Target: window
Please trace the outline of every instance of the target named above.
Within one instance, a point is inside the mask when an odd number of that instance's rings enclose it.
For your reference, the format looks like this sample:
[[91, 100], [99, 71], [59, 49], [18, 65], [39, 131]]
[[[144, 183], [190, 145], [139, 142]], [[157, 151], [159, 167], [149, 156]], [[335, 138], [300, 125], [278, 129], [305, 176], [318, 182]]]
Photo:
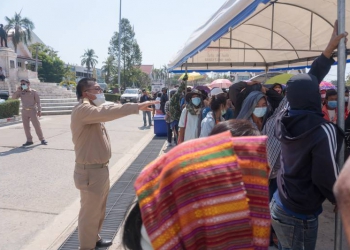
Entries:
[[20, 69], [22, 67], [22, 63], [20, 62], [18, 62], [17, 65]]
[[138, 90], [136, 90], [126, 89], [124, 93], [125, 94], [137, 94], [138, 92]]
[[12, 60], [10, 60], [10, 68], [15, 68], [15, 62]]

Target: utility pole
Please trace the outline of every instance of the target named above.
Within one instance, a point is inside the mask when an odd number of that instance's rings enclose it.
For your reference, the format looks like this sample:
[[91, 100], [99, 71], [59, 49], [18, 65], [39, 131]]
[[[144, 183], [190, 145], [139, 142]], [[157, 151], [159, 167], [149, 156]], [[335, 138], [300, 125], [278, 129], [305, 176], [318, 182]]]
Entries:
[[[346, 55], [345, 38], [342, 38], [338, 46], [338, 55], [337, 76], [338, 84], [337, 89], [339, 94], [338, 97], [338, 106], [337, 123], [340, 128], [344, 130], [344, 123], [345, 125], [344, 116], [345, 104], [344, 100], [345, 86], [345, 81]], [[342, 250], [342, 224], [340, 212], [336, 212], [335, 225], [335, 231], [334, 250]], [[345, 32], [345, 0], [338, 0], [338, 34], [341, 34]], [[342, 168], [344, 163], [344, 139], [339, 155], [338, 163], [339, 169], [339, 173]]]
[[118, 43], [118, 84], [120, 89], [121, 87], [120, 83], [121, 79], [121, 75], [120, 77], [121, 72], [120, 68], [121, 64], [121, 32], [122, 34], [121, 27], [122, 27], [121, 24], [121, 14], [122, 0], [120, 0], [120, 4], [119, 21], [119, 26]]

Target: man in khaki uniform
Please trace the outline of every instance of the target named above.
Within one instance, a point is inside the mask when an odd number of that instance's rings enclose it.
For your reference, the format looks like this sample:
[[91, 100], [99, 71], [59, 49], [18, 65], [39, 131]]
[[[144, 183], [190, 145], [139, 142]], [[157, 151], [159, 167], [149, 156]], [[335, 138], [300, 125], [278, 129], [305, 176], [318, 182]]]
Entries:
[[138, 114], [139, 110], [144, 111], [149, 111], [148, 106], [157, 102], [148, 102], [137, 104], [128, 103], [121, 106], [108, 105], [102, 106], [105, 101], [104, 95], [100, 87], [93, 78], [82, 78], [77, 85], [77, 96], [79, 103], [72, 111], [71, 120], [71, 125], [72, 137], [76, 158], [74, 174], [75, 187], [80, 190], [81, 204], [78, 221], [78, 228], [80, 247], [81, 250], [90, 250], [96, 247], [108, 247], [113, 243], [109, 240], [102, 240], [99, 235], [105, 216], [106, 204], [110, 186], [108, 164], [111, 157], [111, 146], [108, 134], [103, 123], [110, 121], [132, 114]]
[[30, 84], [29, 80], [21, 80], [21, 86], [17, 90], [17, 91], [13, 93], [12, 98], [17, 99], [21, 98], [22, 106], [22, 120], [27, 140], [23, 146], [28, 146], [33, 144], [32, 136], [30, 130], [30, 121], [31, 121], [35, 129], [37, 135], [39, 139], [43, 145], [47, 145], [47, 141], [44, 138], [40, 123], [37, 116], [41, 117], [41, 111], [40, 98], [36, 90], [30, 88]]

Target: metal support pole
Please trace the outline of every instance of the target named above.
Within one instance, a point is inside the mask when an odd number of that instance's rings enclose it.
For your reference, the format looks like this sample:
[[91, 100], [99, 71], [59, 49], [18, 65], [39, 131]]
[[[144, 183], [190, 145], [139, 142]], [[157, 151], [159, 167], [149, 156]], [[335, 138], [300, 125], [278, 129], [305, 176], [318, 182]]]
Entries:
[[119, 19], [119, 26], [118, 43], [118, 85], [120, 89], [121, 87], [120, 83], [121, 79], [121, 75], [120, 77], [121, 71], [121, 32], [122, 34], [121, 27], [122, 27], [121, 24], [121, 14], [122, 0], [120, 0], [120, 4]]
[[[187, 60], [185, 63], [185, 75], [187, 75]], [[186, 81], [186, 85], [185, 92], [185, 97], [187, 93], [187, 79]]]
[[[344, 99], [345, 93], [345, 79], [346, 57], [346, 50], [344, 41], [344, 37], [340, 42], [338, 46], [338, 64], [337, 68], [338, 90], [338, 106], [337, 123], [340, 128], [344, 130], [345, 124], [345, 119], [344, 115], [345, 107], [345, 103]], [[334, 250], [342, 250], [342, 223], [340, 214], [337, 211], [335, 222], [335, 233]], [[338, 0], [338, 34], [341, 34], [345, 32], [345, 0]], [[344, 142], [343, 142], [339, 156], [338, 163], [339, 173], [344, 163]]]

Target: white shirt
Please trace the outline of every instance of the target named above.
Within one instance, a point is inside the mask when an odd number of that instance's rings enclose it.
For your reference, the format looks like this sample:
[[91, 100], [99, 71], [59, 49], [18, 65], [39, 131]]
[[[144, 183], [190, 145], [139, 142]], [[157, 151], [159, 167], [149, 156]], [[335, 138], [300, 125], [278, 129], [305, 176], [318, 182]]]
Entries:
[[[198, 138], [198, 129], [199, 115], [191, 115], [189, 112], [188, 113], [186, 108], [185, 107], [182, 111], [179, 123], [179, 127], [184, 128], [185, 128], [184, 135], [184, 141], [187, 141], [193, 139]], [[185, 125], [186, 115], [187, 113], [187, 121]]]
[[[207, 116], [202, 120], [201, 125], [201, 132], [200, 137], [207, 137], [211, 133], [213, 129], [216, 124], [216, 122], [213, 116], [213, 112], [211, 111], [209, 112], [208, 112]], [[223, 117], [220, 117], [220, 122], [225, 120], [224, 119]]]
[[329, 117], [331, 122], [334, 122], [336, 115], [335, 109], [331, 110], [328, 110]]
[[[160, 106], [160, 102], [159, 104], [155, 104], [155, 109], [159, 110], [161, 105]], [[160, 101], [160, 99], [162, 98], [158, 97], [157, 96], [156, 101]]]
[[153, 247], [150, 240], [147, 232], [144, 226], [144, 224], [142, 224], [141, 231], [141, 239], [140, 243], [141, 243], [142, 250], [153, 250]]

